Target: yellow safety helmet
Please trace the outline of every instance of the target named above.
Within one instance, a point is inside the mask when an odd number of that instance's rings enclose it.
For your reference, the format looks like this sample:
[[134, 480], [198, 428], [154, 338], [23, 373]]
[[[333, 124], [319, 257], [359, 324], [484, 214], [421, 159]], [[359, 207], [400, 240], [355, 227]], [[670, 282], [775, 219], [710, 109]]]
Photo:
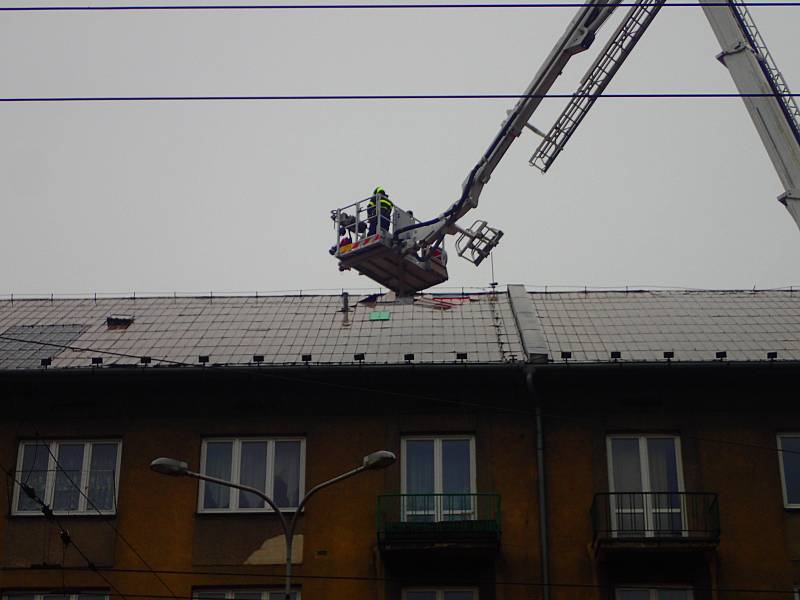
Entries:
[[381, 194], [387, 197], [388, 197], [388, 195], [382, 187], [379, 186], [375, 188], [373, 192], [374, 195]]

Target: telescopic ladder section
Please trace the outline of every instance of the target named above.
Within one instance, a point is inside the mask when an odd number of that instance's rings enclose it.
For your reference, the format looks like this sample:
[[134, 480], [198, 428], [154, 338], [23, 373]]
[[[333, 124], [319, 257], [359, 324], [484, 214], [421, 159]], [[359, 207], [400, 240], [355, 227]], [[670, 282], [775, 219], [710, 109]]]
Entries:
[[528, 162], [545, 173], [564, 147], [597, 99], [601, 95], [647, 29], [663, 5], [666, 0], [640, 0], [629, 11], [598, 57], [581, 80], [581, 85]]
[[786, 82], [745, 4], [734, 1], [730, 3], [731, 8], [738, 20], [743, 33], [758, 56], [765, 75], [770, 83], [793, 131], [796, 137], [800, 143], [800, 110]]
[[789, 94], [788, 87], [752, 18], [740, 1], [698, 0], [723, 51], [717, 57], [728, 70], [747, 109], [785, 191], [778, 197], [800, 227], [800, 114], [796, 104]]

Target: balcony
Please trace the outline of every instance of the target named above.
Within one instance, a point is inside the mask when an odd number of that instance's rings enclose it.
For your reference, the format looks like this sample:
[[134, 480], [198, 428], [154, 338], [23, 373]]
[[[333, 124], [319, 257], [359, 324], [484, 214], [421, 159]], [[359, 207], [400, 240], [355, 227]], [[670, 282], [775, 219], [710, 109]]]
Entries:
[[720, 533], [719, 511], [717, 494], [688, 492], [626, 492], [622, 493], [601, 493], [595, 495], [591, 510], [593, 529], [593, 546], [596, 553], [611, 551], [644, 550], [702, 551], [712, 549], [718, 545]]
[[377, 531], [379, 547], [385, 554], [426, 551], [454, 556], [460, 554], [478, 557], [493, 556], [497, 552], [501, 535], [500, 496], [495, 493], [476, 493], [472, 494], [393, 494], [379, 496], [377, 508]]

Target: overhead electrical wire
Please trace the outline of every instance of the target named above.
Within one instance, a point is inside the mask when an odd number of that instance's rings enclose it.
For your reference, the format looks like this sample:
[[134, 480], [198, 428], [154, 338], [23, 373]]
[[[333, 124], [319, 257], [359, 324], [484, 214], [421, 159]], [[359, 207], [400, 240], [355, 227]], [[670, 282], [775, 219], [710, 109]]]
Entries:
[[[483, 583], [500, 586], [541, 588], [614, 590], [617, 585], [605, 585], [594, 583], [560, 582], [545, 583], [536, 581], [514, 580], [480, 579], [469, 578], [456, 581], [436, 575], [416, 576], [412, 585], [433, 585], [464, 584], [477, 585]], [[244, 578], [283, 579], [283, 573], [261, 573], [209, 570], [205, 569], [198, 571], [176, 570], [158, 570], [163, 574], [188, 576], [239, 577]], [[409, 580], [375, 576], [347, 575], [317, 575], [293, 573], [291, 578], [302, 580], [382, 582], [409, 584]], [[697, 592], [756, 593], [788, 595], [795, 594], [794, 590], [770, 588], [748, 588], [692, 586], [692, 590]], [[62, 570], [59, 567], [0, 567], [0, 572], [34, 572]], [[96, 567], [101, 571], [124, 574], [147, 574], [148, 571], [113, 567]], [[166, 595], [129, 593], [125, 595], [130, 598], [143, 598], [166, 599], [171, 597]], [[631, 586], [660, 590], [674, 590], [676, 586], [650, 585]], [[62, 567], [69, 572], [93, 570], [88, 568], [76, 567]], [[197, 600], [197, 596], [178, 596], [178, 600]], [[219, 588], [219, 583], [213, 586]]]
[[202, 101], [356, 101], [385, 100], [479, 100], [532, 98], [551, 99], [568, 99], [586, 97], [592, 97], [598, 99], [676, 99], [800, 97], [800, 94], [745, 93], [699, 92], [695, 93], [619, 93], [592, 95], [553, 93], [536, 95], [526, 94], [487, 94], [380, 94], [300, 95], [194, 95], [114, 96], [0, 97], [0, 102], [5, 103], [125, 102], [171, 102]]
[[71, 536], [66, 528], [61, 523], [57, 516], [49, 505], [36, 495], [35, 489], [26, 484], [19, 481], [15, 474], [0, 462], [0, 468], [6, 475], [10, 479], [19, 487], [21, 491], [40, 507], [41, 512], [48, 521], [58, 528], [60, 538], [64, 546], [72, 546], [87, 565], [86, 569], [90, 571], [95, 572], [114, 593], [114, 595], [126, 600], [128, 596], [122, 593], [98, 568], [95, 564], [80, 547]]
[[[485, 404], [410, 393], [388, 389], [372, 388], [349, 383], [345, 384], [299, 376], [294, 376], [275, 373], [268, 368], [260, 367], [251, 367], [248, 375], [267, 377], [286, 382], [318, 385], [373, 395], [380, 394], [457, 406], [494, 410], [511, 414], [520, 414], [532, 417], [535, 413], [531, 410]], [[19, 342], [60, 348], [75, 351], [110, 355], [119, 357], [140, 359], [144, 356], [82, 346], [75, 346], [14, 337], [0, 334], [0, 340]], [[767, 446], [738, 441], [722, 440], [691, 435], [682, 435], [683, 438], [715, 444], [767, 451], [778, 454], [800, 454], [800, 451], [785, 449], [774, 446]], [[161, 362], [167, 365], [197, 369], [214, 369], [214, 367], [201, 367], [184, 361], [147, 357], [152, 361]], [[585, 415], [581, 417], [570, 414], [549, 413], [542, 413], [543, 417], [577, 421], [583, 421], [596, 418], [596, 415]], [[241, 374], [224, 367], [216, 372]], [[606, 416], [611, 413], [601, 413]], [[142, 367], [148, 369], [153, 367]]]
[[[355, 4], [351, 3], [339, 4], [236, 4], [192, 5], [188, 4], [162, 5], [48, 6], [22, 6], [0, 7], [0, 11], [19, 12], [96, 11], [180, 11], [199, 10], [203, 11], [282, 10], [430, 10], [511, 9], [562, 8], [580, 8], [586, 5], [582, 2], [536, 2], [514, 3], [487, 3], [435, 3], [431, 4], [411, 3]], [[765, 2], [760, 1], [735, 2], [737, 6], [760, 7], [800, 7], [800, 2], [794, 1]], [[701, 6], [696, 2], [667, 2], [664, 7], [686, 7], [697, 8]], [[618, 7], [633, 7], [639, 5], [633, 2], [622, 2], [613, 6]], [[724, 7], [731, 5], [727, 2], [722, 1], [703, 5]], [[599, 3], [595, 6], [609, 5], [612, 3]]]
[[[146, 568], [159, 582], [169, 593], [171, 598], [177, 600], [178, 598], [175, 593], [161, 576], [155, 571], [149, 563], [142, 555], [128, 540], [110, 520], [103, 519], [103, 522], [107, 524], [121, 541], [127, 546]], [[77, 485], [70, 475], [61, 464], [56, 456], [52, 451], [49, 444], [44, 443], [50, 456], [55, 463], [57, 470], [63, 474], [71, 486], [75, 488], [86, 501], [89, 506], [100, 516], [104, 516], [104, 514], [84, 491], [81, 486]], [[37, 432], [37, 447], [39, 444], [39, 437]]]

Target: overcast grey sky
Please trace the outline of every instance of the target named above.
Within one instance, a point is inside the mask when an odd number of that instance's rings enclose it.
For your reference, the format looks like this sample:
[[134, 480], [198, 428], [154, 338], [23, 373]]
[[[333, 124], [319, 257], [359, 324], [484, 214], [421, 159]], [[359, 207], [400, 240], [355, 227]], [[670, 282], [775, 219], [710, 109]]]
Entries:
[[[201, 292], [377, 287], [356, 273], [340, 273], [326, 249], [335, 242], [329, 211], [364, 197], [377, 185], [385, 187], [397, 204], [424, 219], [440, 213], [459, 196], [462, 181], [493, 138], [514, 100], [295, 101], [0, 104], [0, 293]], [[783, 191], [740, 99], [601, 99], [546, 176], [527, 165], [538, 139], [525, 133], [501, 162], [473, 215], [506, 232], [495, 254], [496, 278], [502, 283], [605, 286], [772, 287], [796, 284], [800, 231], [776, 198]], [[94, 12], [0, 13], [0, 97], [46, 96], [521, 93], [573, 15], [575, 8], [538, 9]], [[727, 71], [713, 58], [720, 50], [700, 8], [665, 7], [607, 92], [736, 92]], [[799, 7], [752, 7], [753, 14], [791, 88], [800, 92]], [[569, 94], [626, 9], [619, 9], [590, 51], [575, 58], [552, 91]], [[450, 285], [486, 285], [491, 279], [489, 260], [478, 268], [450, 253]], [[546, 99], [533, 122], [547, 130], [566, 100]], [[16, 5], [60, 3], [17, 0]]]

